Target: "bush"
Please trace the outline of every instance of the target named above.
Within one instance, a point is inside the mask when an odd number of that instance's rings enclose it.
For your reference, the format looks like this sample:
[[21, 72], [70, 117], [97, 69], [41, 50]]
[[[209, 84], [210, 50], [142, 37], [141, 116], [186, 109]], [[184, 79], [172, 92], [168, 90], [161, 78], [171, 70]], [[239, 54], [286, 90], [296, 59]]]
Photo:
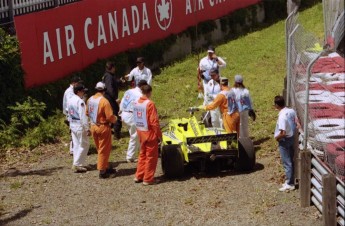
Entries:
[[[23, 76], [24, 74], [21, 68], [20, 51], [19, 53], [18, 43], [15, 37], [8, 35], [4, 30], [0, 28], [0, 106], [7, 106], [21, 100], [25, 97], [24, 92], [24, 81]], [[0, 114], [0, 118], [6, 122], [10, 119], [10, 109], [5, 108], [1, 108]]]
[[64, 123], [64, 118], [61, 111], [54, 112], [53, 116], [44, 119], [42, 115], [46, 108], [45, 104], [30, 97], [22, 103], [17, 102], [15, 106], [8, 107], [12, 112], [10, 120], [10, 123], [6, 124], [2, 119], [0, 122], [0, 149], [23, 146], [32, 149], [44, 143], [50, 143], [58, 141], [64, 134], [68, 134], [67, 128]]

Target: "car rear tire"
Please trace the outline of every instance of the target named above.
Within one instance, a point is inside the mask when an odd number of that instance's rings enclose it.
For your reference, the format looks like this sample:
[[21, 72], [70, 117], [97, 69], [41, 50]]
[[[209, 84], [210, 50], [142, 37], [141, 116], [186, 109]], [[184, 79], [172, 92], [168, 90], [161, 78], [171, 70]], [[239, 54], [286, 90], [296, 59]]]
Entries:
[[204, 124], [206, 128], [212, 127], [211, 117], [210, 113], [206, 112], [203, 112], [201, 116], [201, 119]]
[[162, 171], [166, 177], [171, 178], [181, 177], [183, 175], [184, 171], [184, 159], [180, 145], [167, 145], [162, 147], [161, 158]]
[[239, 157], [239, 158], [236, 164], [237, 166], [236, 168], [241, 171], [249, 171], [253, 170], [255, 165], [256, 159], [255, 152], [252, 140], [248, 137], [238, 138]]

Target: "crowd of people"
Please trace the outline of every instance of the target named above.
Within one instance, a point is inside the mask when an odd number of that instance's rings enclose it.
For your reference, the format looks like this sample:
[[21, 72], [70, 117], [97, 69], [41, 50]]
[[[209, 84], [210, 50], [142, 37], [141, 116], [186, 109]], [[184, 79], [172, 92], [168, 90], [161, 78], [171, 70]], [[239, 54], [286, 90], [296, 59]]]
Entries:
[[[126, 160], [129, 163], [137, 162], [137, 168], [134, 178], [134, 182], [149, 185], [157, 183], [154, 178], [158, 160], [158, 146], [162, 139], [162, 133], [159, 126], [159, 120], [156, 106], [150, 98], [152, 94], [152, 72], [145, 66], [143, 57], [138, 57], [136, 61], [137, 65], [130, 73], [118, 79], [115, 75], [115, 63], [107, 62], [105, 68], [105, 73], [102, 80], [96, 84], [95, 89], [96, 93], [88, 99], [86, 104], [83, 98], [87, 90], [79, 77], [73, 77], [63, 99], [63, 107], [71, 133], [70, 153], [73, 157], [72, 170], [77, 173], [87, 171], [86, 158], [89, 147], [89, 135], [93, 137], [98, 154], [97, 167], [99, 171], [99, 178], [109, 178], [117, 172], [109, 166], [109, 158], [112, 146], [112, 132], [117, 140], [121, 138], [122, 121], [127, 125], [130, 138], [127, 149]], [[198, 70], [198, 84], [202, 86], [204, 103], [197, 108], [209, 111], [212, 126], [225, 129], [228, 133], [237, 133], [239, 137], [249, 137], [248, 126], [248, 116], [255, 121], [256, 117], [249, 91], [244, 84], [243, 75], [235, 75], [233, 87], [229, 87], [229, 79], [220, 75], [220, 70], [226, 66], [226, 62], [220, 57], [215, 54], [215, 48], [210, 46], [205, 57], [200, 60]], [[293, 165], [293, 139], [297, 125], [297, 118], [294, 110], [286, 107], [283, 96], [276, 96], [274, 100], [275, 106], [279, 113], [277, 124], [274, 137], [277, 140], [287, 180], [278, 191], [287, 191], [294, 190]], [[124, 93], [123, 98], [119, 100], [119, 85], [128, 81], [132, 81], [133, 86]], [[139, 159], [136, 158], [138, 152]]]
[[[99, 172], [99, 178], [103, 179], [115, 176], [116, 170], [109, 165], [109, 159], [112, 146], [112, 141], [111, 137], [113, 132], [115, 138], [120, 139], [121, 137], [122, 119], [128, 127], [130, 138], [126, 158], [126, 162], [138, 162], [137, 171], [134, 178], [135, 183], [141, 182], [145, 185], [150, 185], [155, 183], [154, 176], [158, 159], [158, 143], [160, 143], [162, 138], [162, 134], [160, 130], [157, 110], [154, 103], [150, 99], [152, 92], [152, 88], [150, 85], [152, 81], [152, 74], [150, 70], [144, 66], [144, 58], [139, 57], [136, 62], [138, 66], [122, 79], [117, 79], [115, 75], [115, 64], [112, 62], [106, 62], [104, 77], [95, 85], [95, 94], [88, 99], [85, 104], [84, 96], [87, 90], [83, 84], [83, 81], [77, 76], [72, 77], [70, 85], [64, 94], [63, 101], [63, 111], [66, 116], [66, 122], [69, 126], [71, 134], [70, 154], [73, 155], [73, 161], [72, 168], [73, 172], [78, 173], [86, 172], [89, 168], [86, 163], [86, 159], [90, 144], [88, 137], [92, 135], [98, 153], [97, 160], [97, 169]], [[119, 99], [119, 85], [127, 80], [129, 81], [134, 80], [134, 87], [126, 91], [123, 98]], [[135, 156], [140, 149], [139, 159], [137, 160]]]

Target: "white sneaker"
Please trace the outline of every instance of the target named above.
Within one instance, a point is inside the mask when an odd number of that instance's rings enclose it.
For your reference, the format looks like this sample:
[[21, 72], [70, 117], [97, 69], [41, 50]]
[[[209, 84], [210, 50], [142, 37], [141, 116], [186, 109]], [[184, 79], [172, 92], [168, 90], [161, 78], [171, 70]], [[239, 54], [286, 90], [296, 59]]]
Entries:
[[295, 190], [295, 186], [293, 185], [284, 184], [280, 189], [279, 187], [279, 191], [283, 192], [285, 191], [289, 192], [287, 191], [291, 191]]

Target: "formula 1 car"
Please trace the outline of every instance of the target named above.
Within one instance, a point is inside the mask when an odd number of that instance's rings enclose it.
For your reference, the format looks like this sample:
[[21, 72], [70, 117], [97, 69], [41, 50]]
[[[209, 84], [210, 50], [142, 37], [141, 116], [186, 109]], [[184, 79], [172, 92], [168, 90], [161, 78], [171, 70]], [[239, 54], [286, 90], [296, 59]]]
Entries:
[[219, 161], [230, 167], [234, 167], [239, 170], [244, 171], [248, 171], [253, 170], [255, 163], [255, 153], [252, 141], [248, 138], [238, 138], [236, 133], [228, 133], [221, 128], [208, 127], [207, 128], [203, 122], [198, 122], [193, 113], [200, 110], [195, 107], [191, 107], [187, 110], [190, 114], [190, 118], [172, 119], [169, 123], [168, 128], [166, 132], [163, 132], [163, 137], [161, 147], [161, 162], [164, 175], [169, 178], [174, 178], [182, 176], [186, 165], [197, 162], [200, 162], [201, 170], [203, 170], [205, 165], [209, 162]]

